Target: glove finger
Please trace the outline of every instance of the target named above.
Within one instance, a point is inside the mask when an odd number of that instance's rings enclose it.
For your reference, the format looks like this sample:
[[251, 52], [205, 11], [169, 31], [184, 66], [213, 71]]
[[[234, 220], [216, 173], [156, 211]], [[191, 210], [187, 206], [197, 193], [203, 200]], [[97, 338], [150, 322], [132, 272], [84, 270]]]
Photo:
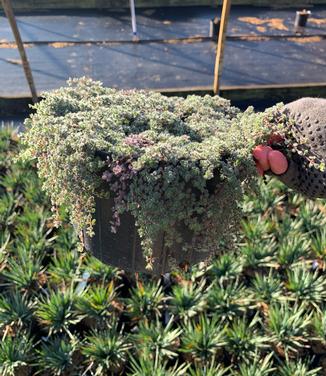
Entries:
[[279, 175], [284, 174], [288, 169], [288, 162], [284, 154], [280, 151], [277, 150], [273, 150], [268, 153], [268, 160], [270, 167], [270, 168], [274, 174]]

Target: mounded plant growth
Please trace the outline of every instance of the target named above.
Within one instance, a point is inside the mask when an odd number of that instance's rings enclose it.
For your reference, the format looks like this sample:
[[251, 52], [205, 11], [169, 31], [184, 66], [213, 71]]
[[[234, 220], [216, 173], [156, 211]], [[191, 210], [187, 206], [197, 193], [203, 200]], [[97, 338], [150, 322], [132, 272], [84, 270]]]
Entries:
[[190, 96], [186, 98], [166, 97], [154, 92], [138, 91], [121, 91], [105, 88], [98, 82], [85, 78], [69, 81], [68, 86], [45, 94], [45, 98], [34, 107], [36, 111], [26, 122], [27, 131], [22, 138], [26, 148], [23, 154], [24, 159], [36, 158], [39, 174], [43, 180], [45, 189], [51, 198], [54, 210], [63, 205], [68, 208], [72, 221], [78, 230], [86, 229], [92, 235], [96, 197], [114, 197], [114, 220], [107, 224], [108, 231], [115, 232], [120, 224], [120, 215], [127, 211], [132, 213], [136, 221], [148, 267], [152, 264], [152, 248], [158, 234], [164, 232], [167, 244], [182, 242], [180, 227], [184, 227], [194, 235], [190, 248], [215, 252], [237, 232], [241, 212], [238, 205], [246, 189], [253, 184], [256, 173], [252, 153], [254, 146], [264, 141], [273, 130], [283, 131], [284, 116], [279, 113], [277, 108], [264, 113], [255, 113], [251, 107], [244, 112], [231, 106], [229, 101], [217, 96]]

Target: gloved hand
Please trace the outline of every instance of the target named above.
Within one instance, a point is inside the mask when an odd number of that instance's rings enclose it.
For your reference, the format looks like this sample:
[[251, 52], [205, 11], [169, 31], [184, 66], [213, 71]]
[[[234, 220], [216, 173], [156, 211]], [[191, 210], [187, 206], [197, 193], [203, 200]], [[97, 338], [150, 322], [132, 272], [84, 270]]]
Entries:
[[[254, 149], [253, 154], [257, 167], [258, 172], [262, 175], [266, 173], [272, 174], [278, 177], [286, 185], [310, 198], [326, 198], [326, 173], [315, 166], [311, 166], [307, 157], [296, 152], [291, 152], [289, 157], [284, 143], [282, 149], [282, 139], [277, 135], [272, 135], [267, 145], [259, 145]], [[326, 99], [316, 98], [303, 98], [285, 105], [283, 111], [294, 121], [293, 130], [293, 136], [296, 143], [305, 145], [309, 150], [309, 154], [316, 157], [316, 161], [321, 162], [326, 161]], [[273, 150], [275, 144], [278, 144], [277, 150]]]

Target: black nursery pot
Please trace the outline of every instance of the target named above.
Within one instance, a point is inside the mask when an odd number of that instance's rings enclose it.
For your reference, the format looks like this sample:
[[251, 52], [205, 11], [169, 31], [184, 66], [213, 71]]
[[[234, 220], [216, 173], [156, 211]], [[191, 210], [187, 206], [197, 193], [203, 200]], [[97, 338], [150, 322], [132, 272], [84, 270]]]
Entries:
[[110, 225], [112, 218], [113, 199], [96, 199], [96, 211], [94, 217], [96, 221], [94, 229], [95, 235], [91, 238], [84, 231], [84, 245], [87, 251], [91, 252], [94, 256], [103, 262], [119, 268], [129, 272], [145, 272], [157, 275], [170, 271], [174, 266], [191, 265], [206, 260], [209, 256], [209, 252], [200, 251], [184, 251], [183, 247], [186, 243], [191, 244], [192, 240], [192, 234], [184, 227], [180, 226], [182, 237], [182, 242], [174, 244], [168, 248], [165, 243], [165, 234], [161, 233], [156, 240], [154, 244], [153, 255], [154, 258], [153, 269], [149, 270], [145, 268], [146, 264], [134, 218], [130, 213], [125, 213], [120, 216], [120, 225], [117, 229], [116, 233], [111, 232]]
[[[96, 198], [96, 209], [94, 215], [95, 222], [94, 231], [95, 235], [91, 237], [87, 235], [86, 231], [83, 232], [83, 240], [85, 249], [91, 253], [97, 258], [105, 263], [119, 268], [128, 272], [143, 272], [158, 275], [171, 271], [172, 268], [195, 264], [203, 261], [207, 262], [212, 254], [212, 252], [204, 249], [196, 250], [193, 233], [182, 223], [178, 223], [176, 228], [181, 236], [181, 242], [167, 246], [166, 241], [166, 233], [160, 233], [154, 242], [153, 251], [153, 269], [146, 268], [146, 262], [144, 257], [140, 239], [133, 215], [127, 212], [120, 215], [120, 223], [115, 234], [111, 230], [110, 223], [114, 222], [113, 215], [114, 202], [113, 198], [106, 199], [100, 198]], [[207, 182], [207, 188], [209, 193], [213, 194], [218, 186], [221, 187], [221, 182], [219, 174], [215, 173], [213, 178]], [[101, 151], [97, 151], [96, 156], [103, 160], [110, 158], [108, 153]]]

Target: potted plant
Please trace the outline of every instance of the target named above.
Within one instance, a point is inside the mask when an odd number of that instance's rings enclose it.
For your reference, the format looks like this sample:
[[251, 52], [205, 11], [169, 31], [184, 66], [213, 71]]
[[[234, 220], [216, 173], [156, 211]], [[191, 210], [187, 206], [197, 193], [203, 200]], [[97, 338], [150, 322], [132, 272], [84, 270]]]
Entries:
[[[54, 213], [63, 204], [69, 212], [71, 220], [78, 231], [82, 231], [84, 246], [104, 261], [127, 270], [150, 270], [156, 273], [163, 272], [182, 262], [190, 263], [208, 260], [211, 255], [230, 245], [237, 231], [241, 212], [239, 206], [243, 193], [255, 182], [253, 178], [256, 174], [252, 153], [254, 146], [266, 140], [271, 130], [266, 127], [266, 120], [271, 113], [255, 113], [252, 107], [243, 112], [232, 106], [228, 100], [215, 96], [166, 97], [158, 93], [143, 91], [109, 89], [87, 78], [69, 80], [68, 86], [45, 94], [43, 100], [34, 106], [36, 111], [26, 121], [26, 131], [22, 138], [26, 147], [22, 155], [24, 159], [36, 158], [40, 177], [52, 201]], [[282, 121], [281, 116], [275, 123], [280, 129]]]

